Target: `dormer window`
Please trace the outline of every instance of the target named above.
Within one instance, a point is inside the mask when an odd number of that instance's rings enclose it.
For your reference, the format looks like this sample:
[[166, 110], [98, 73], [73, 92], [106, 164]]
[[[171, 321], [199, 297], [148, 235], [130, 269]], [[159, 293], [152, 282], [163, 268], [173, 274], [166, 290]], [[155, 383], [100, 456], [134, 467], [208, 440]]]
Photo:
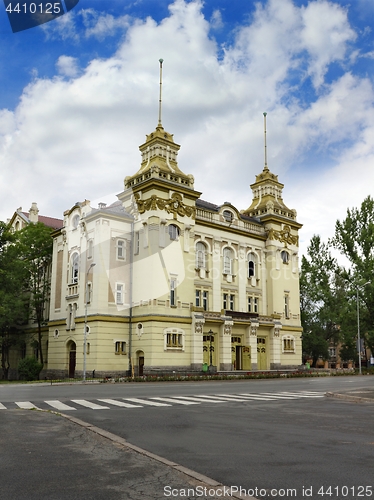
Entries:
[[233, 221], [234, 217], [233, 213], [232, 212], [228, 210], [224, 210], [222, 215], [226, 222], [232, 223], [231, 222]]

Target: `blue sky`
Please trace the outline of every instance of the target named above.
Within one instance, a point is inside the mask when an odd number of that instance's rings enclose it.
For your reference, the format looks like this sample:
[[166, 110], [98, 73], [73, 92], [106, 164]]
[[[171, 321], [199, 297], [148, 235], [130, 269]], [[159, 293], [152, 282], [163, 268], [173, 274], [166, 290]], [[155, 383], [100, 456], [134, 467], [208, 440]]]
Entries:
[[217, 204], [230, 200], [238, 209], [246, 209], [251, 203], [250, 185], [263, 167], [263, 110], [268, 112], [268, 164], [285, 185], [284, 202], [298, 211], [298, 220], [305, 225], [301, 235], [303, 252], [313, 233], [319, 233], [325, 238], [332, 236], [335, 220], [344, 217], [348, 207], [358, 206], [367, 194], [373, 195], [374, 167], [374, 2], [370, 0], [310, 0], [213, 1], [185, 0], [81, 0], [75, 9], [59, 19], [19, 33], [12, 33], [4, 7], [0, 4], [0, 177], [0, 218], [5, 220], [21, 205], [25, 211], [36, 201], [42, 214], [58, 217], [78, 200], [106, 201], [122, 190], [124, 176], [134, 174], [140, 166], [139, 146], [157, 124], [158, 90], [158, 58], [164, 58], [163, 124], [181, 146], [179, 165], [182, 170], [195, 176], [195, 188], [203, 193], [202, 198]]

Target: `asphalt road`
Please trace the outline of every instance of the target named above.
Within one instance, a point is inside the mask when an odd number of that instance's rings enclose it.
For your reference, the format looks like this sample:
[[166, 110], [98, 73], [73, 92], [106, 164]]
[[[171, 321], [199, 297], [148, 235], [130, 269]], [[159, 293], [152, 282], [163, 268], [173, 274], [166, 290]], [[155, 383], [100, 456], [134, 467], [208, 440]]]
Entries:
[[[112, 407], [107, 410], [78, 409], [73, 412], [75, 416], [125, 438], [131, 443], [197, 471], [230, 486], [234, 485], [257, 491], [257, 497], [261, 499], [260, 491], [278, 490], [280, 498], [343, 499], [374, 498], [374, 405], [354, 403], [326, 398], [301, 398], [289, 400], [253, 400], [241, 402], [204, 403], [186, 406], [178, 405], [129, 409]], [[106, 384], [87, 386], [34, 386], [0, 387], [0, 400], [7, 408], [12, 402], [27, 400], [42, 406], [44, 401], [54, 399], [67, 402], [80, 399], [95, 400], [106, 398], [134, 398], [251, 393], [256, 394], [307, 391], [319, 392], [348, 390], [373, 386], [374, 377], [327, 377], [329, 378], [186, 383]]]

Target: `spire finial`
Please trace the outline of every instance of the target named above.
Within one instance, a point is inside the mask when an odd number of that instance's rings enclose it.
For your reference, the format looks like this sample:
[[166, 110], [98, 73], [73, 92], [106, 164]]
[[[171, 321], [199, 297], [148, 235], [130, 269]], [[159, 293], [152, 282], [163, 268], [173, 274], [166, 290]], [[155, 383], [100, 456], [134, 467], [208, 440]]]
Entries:
[[265, 158], [264, 171], [268, 171], [269, 169], [267, 163], [267, 150], [266, 133], [266, 120], [267, 112], [265, 112], [263, 113], [264, 119], [264, 146]]
[[160, 67], [160, 83], [159, 102], [159, 108], [158, 127], [162, 127], [162, 123], [161, 119], [162, 115], [162, 70], [163, 58], [159, 59]]

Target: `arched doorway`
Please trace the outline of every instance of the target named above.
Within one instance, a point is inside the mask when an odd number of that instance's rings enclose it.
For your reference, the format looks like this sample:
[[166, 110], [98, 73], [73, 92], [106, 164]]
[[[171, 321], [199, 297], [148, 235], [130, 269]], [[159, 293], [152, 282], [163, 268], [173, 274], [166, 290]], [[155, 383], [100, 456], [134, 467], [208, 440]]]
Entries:
[[74, 341], [70, 340], [67, 345], [68, 357], [68, 374], [69, 378], [74, 378], [75, 374], [76, 362], [76, 344]]
[[144, 370], [144, 352], [142, 351], [137, 351], [136, 356], [137, 354], [137, 366], [138, 376], [143, 376]]

